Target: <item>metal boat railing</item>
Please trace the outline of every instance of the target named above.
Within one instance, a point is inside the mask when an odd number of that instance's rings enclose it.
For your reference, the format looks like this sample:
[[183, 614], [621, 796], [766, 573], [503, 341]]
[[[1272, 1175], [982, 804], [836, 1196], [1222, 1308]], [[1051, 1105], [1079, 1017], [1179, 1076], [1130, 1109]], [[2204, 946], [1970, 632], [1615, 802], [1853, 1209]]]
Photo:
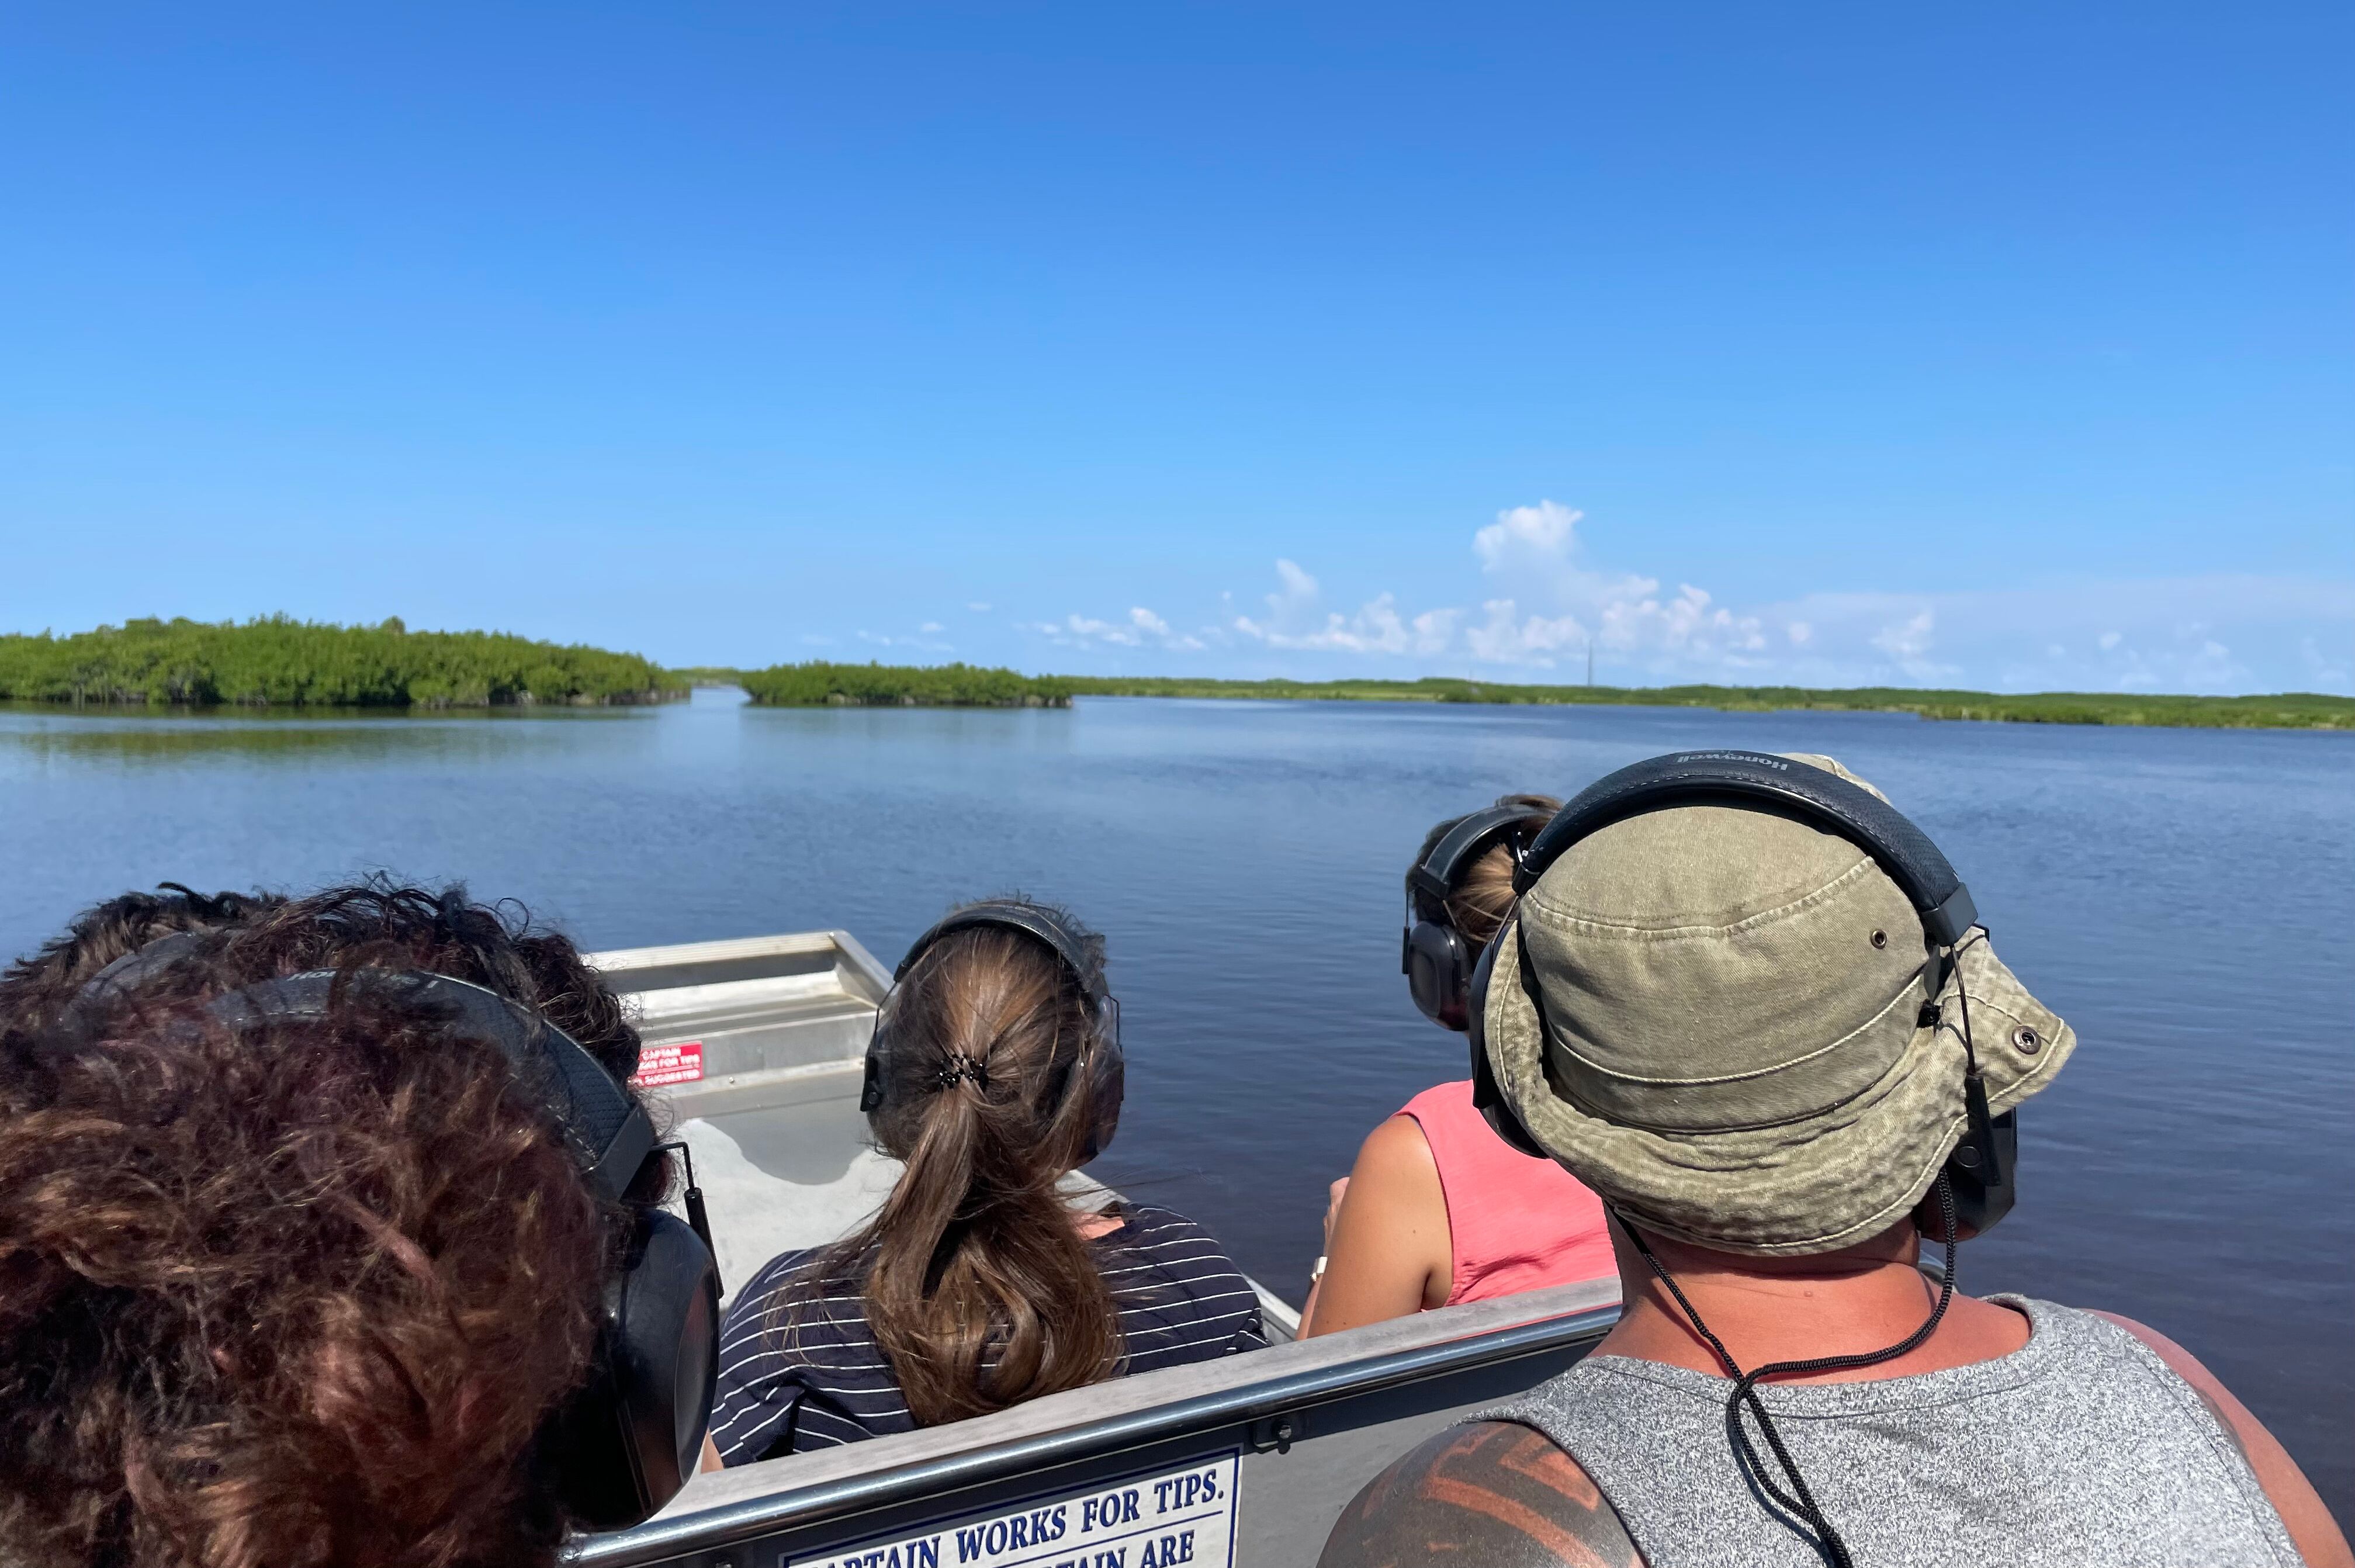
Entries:
[[[857, 1543], [942, 1535], [1014, 1509], [1036, 1513], [1098, 1494], [1111, 1479], [1181, 1474], [1225, 1462], [1234, 1468], [1226, 1562], [1310, 1562], [1343, 1505], [1392, 1458], [1476, 1406], [1509, 1396], [1568, 1368], [1605, 1335], [1617, 1318], [1616, 1281], [1603, 1281], [1447, 1309], [1213, 1362], [1109, 1381], [974, 1420], [701, 1477], [658, 1518], [633, 1530], [583, 1540], [570, 1554], [583, 1568], [681, 1563], [733, 1568], [835, 1561]], [[1188, 1561], [1218, 1563], [1208, 1545]]]

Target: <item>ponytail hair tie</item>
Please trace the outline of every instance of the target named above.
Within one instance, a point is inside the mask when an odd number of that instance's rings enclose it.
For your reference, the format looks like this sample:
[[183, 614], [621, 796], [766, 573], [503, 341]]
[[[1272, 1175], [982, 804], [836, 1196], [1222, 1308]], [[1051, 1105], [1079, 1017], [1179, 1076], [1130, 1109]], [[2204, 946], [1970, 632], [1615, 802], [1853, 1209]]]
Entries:
[[934, 1076], [938, 1090], [945, 1091], [954, 1087], [960, 1082], [970, 1082], [977, 1088], [985, 1088], [988, 1081], [984, 1061], [962, 1051], [950, 1052], [945, 1063]]

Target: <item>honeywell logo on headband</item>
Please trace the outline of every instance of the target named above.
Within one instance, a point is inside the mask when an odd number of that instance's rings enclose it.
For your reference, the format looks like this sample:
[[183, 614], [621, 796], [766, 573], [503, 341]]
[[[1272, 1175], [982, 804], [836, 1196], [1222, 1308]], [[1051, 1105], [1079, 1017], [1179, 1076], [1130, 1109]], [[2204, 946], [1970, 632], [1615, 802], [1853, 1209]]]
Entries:
[[1707, 752], [1678, 754], [1674, 760], [1679, 763], [1700, 761], [1734, 761], [1764, 766], [1781, 771], [1788, 771], [1792, 765], [1788, 760], [1774, 756], [1730, 752]]

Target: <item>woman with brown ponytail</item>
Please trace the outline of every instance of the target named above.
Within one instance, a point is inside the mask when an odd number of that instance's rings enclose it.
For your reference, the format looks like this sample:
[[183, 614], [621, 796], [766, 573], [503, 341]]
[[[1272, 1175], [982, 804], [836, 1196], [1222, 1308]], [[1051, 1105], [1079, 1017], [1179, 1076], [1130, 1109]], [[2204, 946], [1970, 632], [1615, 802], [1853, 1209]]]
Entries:
[[730, 1466], [946, 1423], [1131, 1372], [1218, 1358], [1264, 1345], [1256, 1294], [1209, 1234], [1176, 1212], [1078, 1194], [1062, 1180], [1111, 1141], [1123, 1092], [1117, 1008], [1103, 983], [1103, 942], [1060, 910], [1023, 900], [998, 900], [956, 909], [911, 947], [879, 1018], [861, 1102], [879, 1147], [906, 1166], [875, 1220], [834, 1247], [779, 1256], [744, 1287], [723, 1328], [719, 1400], [710, 1432], [718, 1456]]

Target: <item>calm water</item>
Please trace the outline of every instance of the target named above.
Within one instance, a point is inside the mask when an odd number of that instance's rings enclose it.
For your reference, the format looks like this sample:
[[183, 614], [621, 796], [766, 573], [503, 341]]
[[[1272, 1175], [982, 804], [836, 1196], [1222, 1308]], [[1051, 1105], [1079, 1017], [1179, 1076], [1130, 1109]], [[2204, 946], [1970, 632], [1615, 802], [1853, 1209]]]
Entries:
[[1962, 1260], [1967, 1287], [2017, 1289], [2145, 1317], [2202, 1355], [2284, 1438], [2343, 1518], [2355, 1518], [2355, 1143], [2347, 1127], [2355, 1105], [2355, 736], [1932, 724], [1897, 716], [1088, 700], [1074, 711], [755, 711], [708, 692], [690, 706], [645, 712], [432, 719], [95, 719], [0, 710], [0, 953], [24, 952], [97, 896], [167, 879], [198, 887], [307, 886], [380, 867], [517, 899], [599, 947], [844, 925], [889, 962], [951, 901], [1014, 888], [1066, 901], [1109, 935], [1131, 1059], [1130, 1100], [1104, 1178], [1203, 1219], [1250, 1270], [1296, 1298], [1316, 1247], [1323, 1191], [1366, 1131], [1420, 1088], [1465, 1072], [1460, 1042], [1414, 1014], [1396, 969], [1401, 873], [1429, 822], [1511, 789], [1570, 794], [1602, 773], [1660, 751], [1708, 744], [1830, 752], [1881, 785], [1935, 837], [1968, 881], [2007, 960], [2081, 1035], [2073, 1064], [2023, 1115], [2023, 1206]]

